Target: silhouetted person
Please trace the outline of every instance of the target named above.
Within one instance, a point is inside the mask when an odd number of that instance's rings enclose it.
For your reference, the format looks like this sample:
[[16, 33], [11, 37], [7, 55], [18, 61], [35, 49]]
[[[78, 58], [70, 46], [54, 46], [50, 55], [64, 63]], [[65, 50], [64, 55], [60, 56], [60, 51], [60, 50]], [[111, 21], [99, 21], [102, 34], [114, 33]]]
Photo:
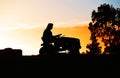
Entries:
[[47, 27], [46, 28], [43, 33], [43, 36], [41, 38], [43, 42], [42, 46], [43, 46], [40, 50], [41, 55], [43, 53], [52, 54], [56, 54], [56, 49], [54, 45], [54, 43], [57, 37], [58, 38], [59, 38], [61, 34], [55, 35], [53, 35], [51, 29], [52, 31], [53, 25], [53, 23], [48, 23]]
[[59, 37], [61, 34], [55, 35], [53, 35], [51, 31], [53, 27], [53, 23], [48, 23], [47, 27], [46, 28], [43, 33], [42, 40], [44, 45], [50, 45], [54, 42], [55, 38]]

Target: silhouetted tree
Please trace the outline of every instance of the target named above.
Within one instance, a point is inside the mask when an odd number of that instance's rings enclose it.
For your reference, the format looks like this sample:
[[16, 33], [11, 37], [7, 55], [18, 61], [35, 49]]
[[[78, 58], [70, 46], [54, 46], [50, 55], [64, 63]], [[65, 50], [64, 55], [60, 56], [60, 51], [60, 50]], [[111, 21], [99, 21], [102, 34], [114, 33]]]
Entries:
[[91, 36], [94, 35], [96, 39], [97, 38], [101, 38], [102, 39], [102, 43], [103, 41], [105, 46], [104, 52], [109, 52], [111, 54], [115, 54], [119, 52], [120, 51], [119, 47], [120, 49], [120, 8], [116, 8], [116, 9], [111, 5], [104, 3], [105, 4], [101, 4], [97, 9], [97, 11], [93, 10], [92, 12], [91, 19], [92, 17], [92, 22], [90, 22], [94, 25], [89, 25], [89, 29], [91, 32]]
[[89, 29], [91, 33], [90, 41], [91, 40], [92, 41], [90, 45], [89, 43], [86, 47], [90, 50], [88, 51], [87, 49], [87, 54], [89, 54], [96, 55], [101, 53], [101, 47], [100, 47], [98, 42], [96, 41], [98, 40], [95, 35], [97, 33], [95, 32], [93, 27], [94, 27], [90, 21], [89, 25]]

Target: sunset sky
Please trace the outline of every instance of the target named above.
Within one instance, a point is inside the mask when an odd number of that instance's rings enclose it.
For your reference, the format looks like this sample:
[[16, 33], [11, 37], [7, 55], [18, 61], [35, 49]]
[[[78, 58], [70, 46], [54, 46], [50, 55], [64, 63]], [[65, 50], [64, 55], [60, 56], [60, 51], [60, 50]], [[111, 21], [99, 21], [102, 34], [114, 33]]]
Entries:
[[90, 43], [89, 42], [90, 33], [87, 27], [89, 22], [91, 21], [91, 13], [94, 9], [96, 10], [99, 5], [100, 7], [100, 4], [107, 3], [114, 6], [116, 8], [120, 8], [120, 1], [118, 0], [0, 0], [0, 49], [3, 49], [9, 47], [13, 48], [18, 48], [22, 49], [23, 53], [23, 55], [34, 55], [38, 54], [39, 48], [41, 47], [40, 44], [42, 43], [41, 38], [43, 32], [47, 24], [50, 22], [54, 23], [55, 30], [54, 28], [53, 32], [54, 34], [61, 33], [67, 36], [79, 38], [81, 40], [81, 44], [82, 48], [81, 51], [86, 51], [86, 44]]

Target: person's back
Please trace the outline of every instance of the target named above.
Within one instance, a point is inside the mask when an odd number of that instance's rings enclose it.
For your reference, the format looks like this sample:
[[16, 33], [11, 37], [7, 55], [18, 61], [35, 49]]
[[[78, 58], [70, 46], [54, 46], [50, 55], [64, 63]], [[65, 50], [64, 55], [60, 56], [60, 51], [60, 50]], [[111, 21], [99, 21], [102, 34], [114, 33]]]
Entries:
[[51, 30], [53, 28], [53, 24], [51, 23], [50, 22], [47, 26], [47, 27], [43, 33], [42, 39], [44, 41], [42, 42], [48, 44], [53, 42], [53, 36]]

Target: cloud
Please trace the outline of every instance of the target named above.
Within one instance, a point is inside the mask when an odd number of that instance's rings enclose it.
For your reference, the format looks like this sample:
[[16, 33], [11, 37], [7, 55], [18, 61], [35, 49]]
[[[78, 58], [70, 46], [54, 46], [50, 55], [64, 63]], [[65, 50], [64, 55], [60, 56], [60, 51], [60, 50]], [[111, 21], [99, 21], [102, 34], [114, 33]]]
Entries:
[[[49, 22], [44, 22], [46, 23], [36, 24], [31, 25], [33, 24], [20, 24], [14, 23], [16, 24], [9, 24], [3, 25], [5, 24], [0, 24], [0, 31], [7, 31], [21, 29], [32, 29], [41, 27], [42, 28], [46, 27]], [[67, 20], [63, 21], [65, 20], [61, 21], [55, 21], [51, 22], [54, 24], [54, 27], [69, 27], [80, 26], [89, 25], [87, 24], [91, 21], [82, 21], [75, 19], [71, 20]]]
[[78, 19], [72, 19], [74, 20], [70, 20], [58, 22], [55, 24], [57, 27], [68, 27], [81, 26], [88, 25], [90, 21], [81, 21]]
[[12, 26], [0, 26], [0, 31], [8, 31], [20, 29], [32, 29], [42, 27], [44, 25], [35, 25], [23, 24], [18, 24], [20, 25]]

